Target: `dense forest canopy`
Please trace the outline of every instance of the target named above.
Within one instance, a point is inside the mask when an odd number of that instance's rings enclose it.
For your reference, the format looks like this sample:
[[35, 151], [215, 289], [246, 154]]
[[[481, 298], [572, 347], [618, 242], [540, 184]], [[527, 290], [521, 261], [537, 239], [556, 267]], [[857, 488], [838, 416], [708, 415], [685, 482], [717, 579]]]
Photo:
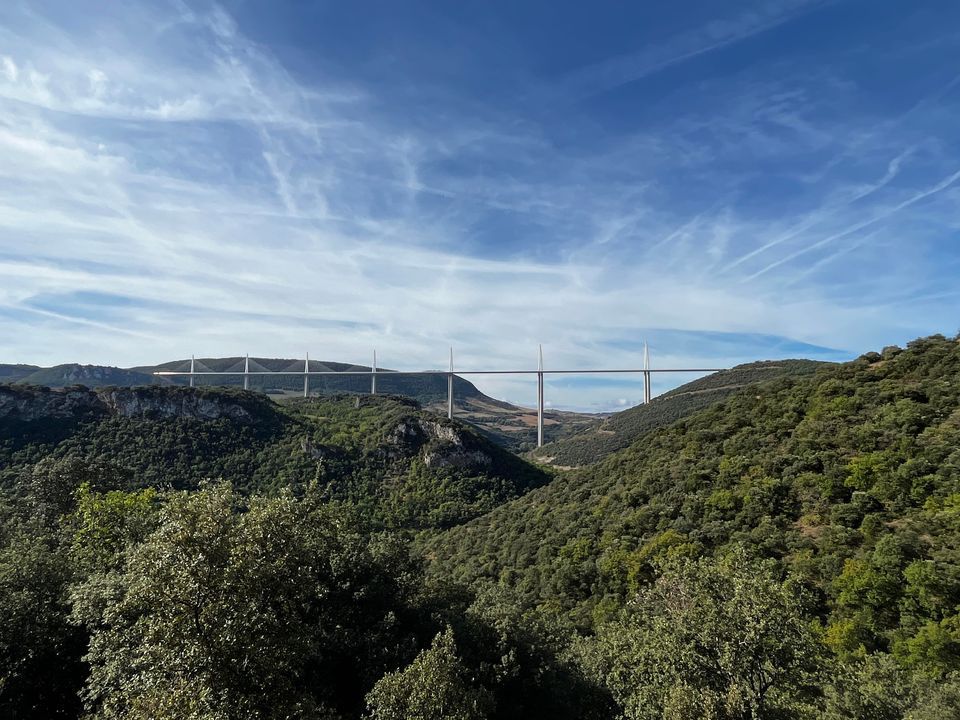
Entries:
[[13, 718], [617, 718], [672, 719], [846, 718], [920, 720], [955, 717], [960, 706], [960, 341], [936, 335], [839, 365], [806, 368], [724, 394], [719, 401], [643, 431], [628, 446], [578, 471], [546, 473], [452, 423], [399, 399], [345, 396], [278, 406], [257, 394], [231, 390], [161, 388], [90, 391], [0, 387], [0, 715]]
[[402, 397], [343, 395], [296, 400], [279, 405], [258, 393], [226, 389], [158, 387], [52, 391], [44, 387], [0, 386], [0, 484], [15, 489], [34, 478], [79, 473], [89, 464], [106, 465], [130, 487], [190, 489], [205, 479], [224, 479], [245, 492], [270, 492], [285, 488], [301, 489], [311, 482], [320, 481], [329, 497], [360, 504], [378, 524], [391, 527], [441, 527], [473, 517], [547, 480], [550, 476], [487, 440], [467, 426], [423, 411], [416, 402]]
[[601, 461], [613, 453], [626, 448], [646, 434], [723, 400], [747, 386], [783, 377], [811, 374], [828, 363], [805, 360], [783, 360], [774, 362], [755, 362], [709, 374], [656, 397], [650, 402], [614, 414], [592, 429], [582, 431], [572, 436], [559, 438], [534, 451], [531, 455], [536, 459], [560, 467], [575, 468]]

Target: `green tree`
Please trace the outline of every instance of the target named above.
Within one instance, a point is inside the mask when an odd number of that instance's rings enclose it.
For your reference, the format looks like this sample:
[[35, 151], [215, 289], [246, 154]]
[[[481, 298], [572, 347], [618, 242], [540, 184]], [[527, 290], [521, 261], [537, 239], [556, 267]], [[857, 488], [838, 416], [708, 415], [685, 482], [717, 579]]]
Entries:
[[435, 637], [430, 648], [421, 652], [410, 665], [400, 671], [387, 674], [378, 681], [366, 698], [371, 720], [481, 720], [490, 717], [494, 704], [492, 695], [486, 690], [471, 683], [470, 674], [458, 655], [452, 629], [448, 628]]
[[456, 629], [461, 656], [469, 668], [475, 669], [481, 682], [496, 698], [495, 719], [520, 718], [527, 720], [584, 720], [609, 717], [612, 706], [609, 694], [585, 677], [569, 651], [573, 627], [561, 618], [536, 610], [524, 610], [516, 595], [499, 586], [482, 584], [477, 590], [477, 596], [464, 611], [454, 610], [451, 622]]
[[913, 704], [915, 695], [909, 674], [888, 654], [869, 655], [860, 662], [843, 664], [838, 667], [833, 679], [825, 688], [826, 706], [823, 720], [902, 720], [905, 713]]
[[668, 567], [651, 586], [643, 590], [618, 620], [600, 627], [595, 641], [584, 642], [585, 663], [610, 688], [627, 718], [635, 720], [713, 718], [728, 720], [796, 717], [816, 699], [821, 646], [805, 615], [803, 594], [792, 580], [782, 581], [775, 562], [750, 560], [740, 551], [721, 561], [706, 559], [676, 563]]
[[359, 712], [365, 693], [389, 666], [395, 666], [410, 644], [398, 626], [417, 575], [404, 546], [387, 537], [367, 533], [335, 509], [285, 495], [273, 499], [252, 498], [246, 504], [226, 485], [172, 496], [161, 509], [158, 528], [140, 544], [127, 550], [122, 569], [95, 573], [74, 592], [74, 614], [91, 630], [90, 675], [84, 696], [94, 718], [192, 718], [314, 718], [334, 710]]
[[49, 523], [57, 520], [61, 515], [69, 513], [75, 507], [78, 489], [85, 484], [88, 489], [99, 491], [121, 488], [126, 483], [119, 469], [110, 463], [102, 460], [90, 460], [69, 456], [61, 459], [45, 458], [21, 473], [18, 485], [25, 498], [27, 506], [32, 513]]
[[960, 717], [960, 674], [955, 673], [938, 681], [921, 682], [916, 694], [916, 699], [912, 707], [904, 716], [904, 720], [945, 720]]
[[76, 507], [70, 519], [72, 532], [72, 555], [78, 566], [87, 570], [112, 567], [122, 560], [122, 553], [128, 545], [141, 542], [153, 528], [157, 519], [155, 504], [157, 492], [151, 488], [133, 492], [114, 490], [102, 493], [92, 491], [89, 483], [84, 482], [76, 492]]
[[61, 551], [55, 539], [31, 525], [6, 530], [9, 534], [0, 550], [0, 686], [0, 717], [17, 720], [78, 717], [80, 709], [79, 694], [86, 671], [82, 658], [86, 644], [85, 632], [68, 622], [67, 586], [75, 577], [68, 554]]

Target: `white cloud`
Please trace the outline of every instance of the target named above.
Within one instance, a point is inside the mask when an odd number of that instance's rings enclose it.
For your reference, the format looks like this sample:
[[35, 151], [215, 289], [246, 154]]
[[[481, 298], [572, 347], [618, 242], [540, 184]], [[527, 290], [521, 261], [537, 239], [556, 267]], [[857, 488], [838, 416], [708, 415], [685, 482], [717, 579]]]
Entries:
[[[937, 243], [936, 234], [913, 225], [922, 216], [953, 217], [949, 169], [924, 140], [893, 143], [881, 134], [861, 143], [857, 156], [823, 164], [823, 177], [796, 203], [765, 213], [742, 202], [740, 187], [749, 174], [717, 169], [737, 153], [764, 160], [816, 152], [833, 155], [862, 135], [857, 121], [822, 127], [812, 116], [816, 99], [742, 77], [715, 86], [720, 105], [679, 111], [675, 120], [574, 157], [558, 153], [532, 127], [484, 116], [463, 116], [417, 132], [385, 115], [365, 90], [344, 81], [297, 82], [267, 50], [247, 40], [224, 10], [125, 17], [130, 44], [94, 48], [65, 31], [53, 39], [26, 25], [12, 58], [0, 59], [0, 268], [0, 361], [138, 364], [191, 355], [258, 354], [364, 361], [376, 346], [386, 367], [444, 367], [447, 345], [456, 346], [458, 368], [531, 366], [542, 341], [549, 366], [637, 365], [637, 350], [625, 348], [655, 328], [778, 335], [858, 351], [950, 325], [956, 305], [922, 277], [929, 264], [920, 250], [907, 258], [895, 241], [909, 225], [916, 248]], [[640, 393], [636, 384], [602, 389], [552, 386], [556, 405], [619, 407]], [[726, 364], [755, 358], [717, 350], [706, 339], [701, 349], [654, 347], [655, 364]], [[925, 298], [890, 296], [888, 272], [833, 278], [840, 259], [845, 263], [896, 263], [897, 281], [926, 288]], [[794, 11], [706, 30], [695, 37], [703, 48], [759, 30]], [[483, 386], [512, 400], [532, 402], [530, 383], [502, 378]], [[444, 167], [505, 156], [511, 170], [487, 175]], [[196, 43], [190, 64], [166, 55], [167, 39]], [[489, 235], [485, 222], [509, 214], [518, 238]]]
[[104, 72], [98, 69], [90, 69], [87, 74], [90, 88], [90, 94], [95, 98], [101, 98], [107, 92], [108, 78]]
[[3, 74], [8, 81], [13, 83], [17, 82], [19, 74], [17, 66], [12, 58], [8, 56], [0, 56], [0, 68], [2, 66]]
[[770, 0], [751, 4], [733, 16], [722, 17], [673, 36], [658, 44], [652, 44], [634, 52], [613, 57], [577, 70], [566, 78], [564, 91], [578, 97], [606, 92], [657, 73], [668, 68], [771, 30], [823, 5], [819, 0]]

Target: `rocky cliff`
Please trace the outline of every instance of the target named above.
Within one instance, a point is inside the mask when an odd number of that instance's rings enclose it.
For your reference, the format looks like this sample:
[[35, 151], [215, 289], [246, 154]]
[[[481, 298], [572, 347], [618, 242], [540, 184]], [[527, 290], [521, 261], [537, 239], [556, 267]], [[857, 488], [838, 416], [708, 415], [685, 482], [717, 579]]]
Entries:
[[410, 417], [400, 421], [387, 436], [387, 454], [392, 453], [395, 448], [408, 453], [417, 451], [427, 467], [445, 467], [481, 471], [490, 467], [494, 463], [491, 455], [482, 448], [476, 437], [464, 431], [463, 426], [448, 421], [428, 419], [421, 417]]
[[264, 411], [271, 412], [269, 401], [252, 393], [223, 391], [213, 392], [200, 388], [160, 387], [100, 388], [92, 390], [82, 386], [54, 389], [44, 387], [17, 385], [0, 385], [0, 419], [27, 422], [50, 418], [78, 418], [86, 416], [118, 416], [132, 418], [162, 419], [169, 418], [193, 418], [203, 420], [213, 420], [224, 418], [243, 423], [250, 423]]

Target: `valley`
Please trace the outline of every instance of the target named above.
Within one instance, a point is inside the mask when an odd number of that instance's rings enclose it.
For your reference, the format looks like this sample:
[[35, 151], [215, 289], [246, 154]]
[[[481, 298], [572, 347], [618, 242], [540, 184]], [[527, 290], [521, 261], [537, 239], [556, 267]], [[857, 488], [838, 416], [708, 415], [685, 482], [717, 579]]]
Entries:
[[0, 720], [960, 720], [960, 3], [850, 0], [359, 2], [323, 0], [0, 0]]
[[[87, 387], [188, 386], [188, 378], [153, 375], [158, 371], [184, 371], [189, 369], [189, 359], [127, 369], [93, 365], [67, 364], [46, 368], [30, 365], [0, 364], [0, 382], [59, 388], [81, 385]], [[470, 423], [494, 441], [514, 452], [523, 452], [536, 446], [536, 410], [517, 406], [485, 395], [470, 382], [460, 377], [454, 377], [455, 412], [460, 419]], [[441, 376], [391, 376], [391, 370], [381, 368], [378, 383], [378, 393], [411, 398], [430, 410], [442, 414], [446, 412], [446, 379]], [[559, 439], [574, 435], [600, 421], [600, 416], [575, 412], [548, 410], [544, 421], [547, 438]], [[344, 393], [367, 395], [371, 391], [369, 378], [345, 375], [313, 377], [310, 381], [311, 395], [326, 396]], [[260, 378], [250, 377], [250, 389], [266, 393], [279, 403], [302, 398], [303, 379], [295, 376]], [[300, 371], [305, 367], [302, 359], [250, 358], [252, 372]], [[245, 359], [241, 357], [224, 358], [197, 358], [197, 370], [211, 372], [242, 371]], [[311, 360], [310, 371], [369, 371], [370, 367], [337, 362]], [[241, 377], [227, 375], [214, 378], [197, 378], [197, 386], [239, 388], [244, 384]]]
[[[596, 421], [522, 458], [458, 417], [452, 421], [409, 397], [342, 392], [307, 399], [232, 388], [161, 385], [95, 388], [0, 384], [0, 607], [13, 620], [0, 634], [0, 708], [18, 707], [45, 688], [37, 713], [79, 717], [79, 699], [146, 718], [156, 702], [188, 703], [195, 679], [222, 694], [217, 706], [317, 707], [328, 717], [360, 718], [364, 707], [404, 707], [412, 687], [447, 694], [462, 717], [645, 718], [643, 706], [664, 713], [675, 694], [718, 709], [731, 702], [768, 708], [756, 717], [843, 718], [868, 703], [885, 703], [895, 718], [931, 718], [959, 697], [960, 535], [956, 509], [960, 488], [960, 339], [932, 336], [840, 364], [788, 361], [753, 363], [695, 381], [640, 407]], [[777, 668], [768, 690], [756, 695], [739, 678]], [[504, 408], [478, 392], [468, 399], [476, 416]], [[234, 668], [256, 658], [258, 684], [239, 681]], [[731, 662], [726, 653], [746, 637], [754, 653]], [[211, 644], [207, 637], [234, 622], [240, 630]], [[295, 669], [282, 677], [269, 675], [278, 662]], [[690, 670], [684, 652], [712, 670]], [[349, 623], [333, 634], [322, 617]], [[643, 674], [651, 662], [666, 670], [657, 678]]]

